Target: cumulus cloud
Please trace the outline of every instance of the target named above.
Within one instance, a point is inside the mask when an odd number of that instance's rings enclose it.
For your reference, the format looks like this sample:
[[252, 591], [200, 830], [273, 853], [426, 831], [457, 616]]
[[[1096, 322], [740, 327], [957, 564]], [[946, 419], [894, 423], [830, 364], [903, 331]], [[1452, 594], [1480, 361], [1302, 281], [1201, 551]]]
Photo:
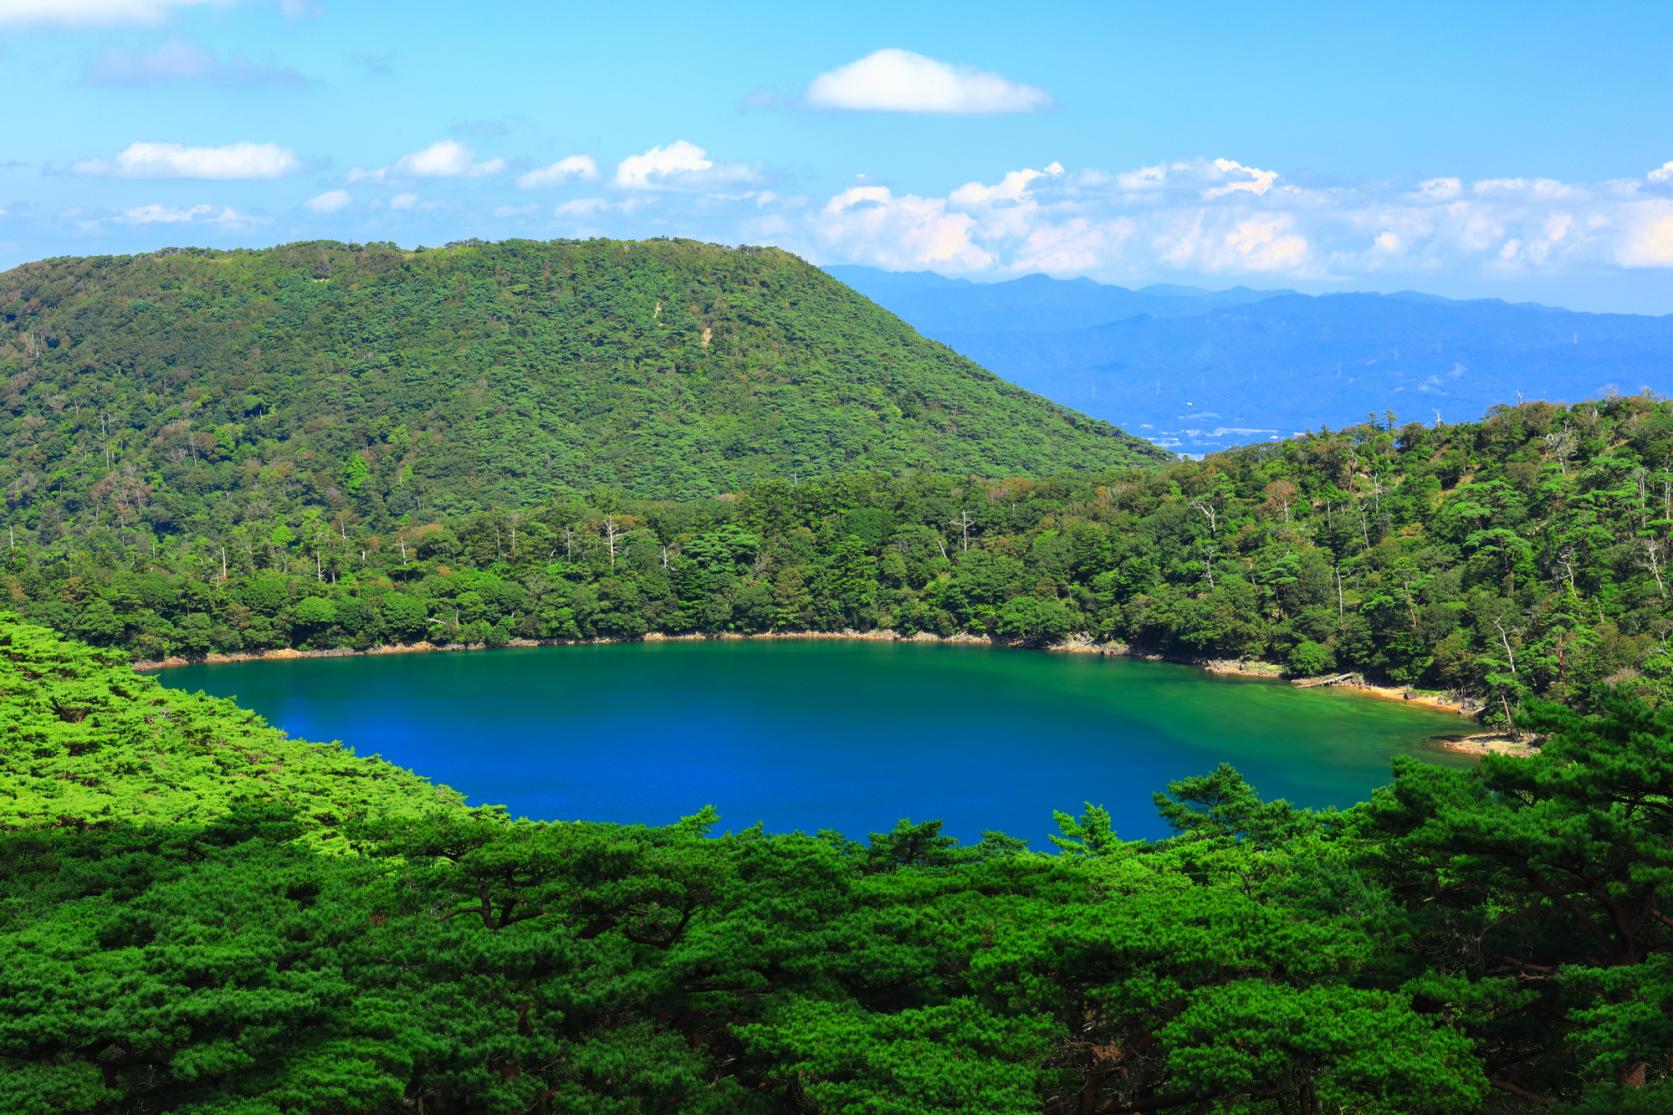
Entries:
[[1624, 221], [1626, 231], [1619, 245], [1617, 260], [1621, 266], [1630, 268], [1673, 267], [1673, 202], [1653, 201], [1630, 206]]
[[222, 207], [217, 211], [216, 207], [206, 204], [200, 204], [186, 208], [172, 207], [159, 204], [151, 204], [128, 208], [112, 219], [120, 223], [135, 225], [170, 224], [208, 224], [226, 227], [240, 227], [264, 222], [229, 207]]
[[653, 147], [643, 153], [625, 158], [617, 165], [614, 181], [619, 188], [640, 190], [655, 189], [702, 188], [752, 180], [757, 176], [748, 166], [719, 164], [710, 159], [704, 149], [682, 139], [664, 146]]
[[1471, 185], [1472, 192], [1477, 195], [1521, 197], [1537, 200], [1559, 200], [1577, 197], [1581, 192], [1575, 187], [1552, 179], [1540, 178], [1531, 179], [1518, 177], [1478, 180]]
[[131, 144], [111, 160], [83, 160], [73, 164], [72, 169], [76, 174], [142, 179], [178, 178], [219, 180], [279, 178], [301, 169], [302, 163], [291, 149], [271, 143], [240, 142], [218, 147], [187, 146], [179, 143], [140, 141]]
[[67, 27], [147, 26], [164, 23], [173, 11], [180, 8], [224, 3], [226, 0], [0, 0], [0, 27], [26, 27], [30, 26]]
[[1454, 177], [1438, 177], [1424, 180], [1418, 184], [1411, 194], [1414, 199], [1424, 201], [1451, 201], [1461, 196], [1463, 189], [1462, 179]]
[[1006, 173], [998, 184], [991, 186], [978, 182], [968, 183], [955, 189], [948, 199], [955, 204], [964, 207], [994, 204], [998, 202], [1018, 202], [1025, 199], [1029, 185], [1037, 178], [1061, 176], [1065, 171], [1060, 163], [1054, 161], [1041, 170], [1029, 168]]
[[581, 217], [595, 214], [608, 208], [609, 204], [604, 198], [596, 197], [586, 197], [563, 202], [554, 208], [553, 215], [559, 217]]
[[1419, 284], [1425, 275], [1553, 276], [1580, 269], [1673, 267], [1673, 200], [1630, 189], [1634, 181], [1568, 182], [1545, 178], [1426, 178], [1413, 182], [1339, 182], [1323, 187], [1289, 183], [1277, 172], [1227, 158], [1182, 160], [1114, 171], [1056, 165], [1007, 171], [995, 181], [958, 184], [939, 196], [862, 183], [849, 187], [807, 218], [810, 233], [824, 256], [894, 268], [1002, 275], [1033, 271], [1093, 275], [1113, 281], [1149, 281], [1168, 275], [1346, 283], [1372, 275], [1409, 274]]
[[172, 37], [150, 51], [137, 51], [119, 46], [108, 47], [93, 59], [84, 74], [84, 80], [92, 84], [132, 85], [190, 81], [202, 81], [221, 86], [268, 85], [302, 86], [308, 80], [291, 67], [255, 65], [238, 54], [222, 59], [206, 48]]
[[371, 169], [355, 168], [347, 174], [350, 181], [380, 182], [394, 180], [486, 177], [500, 173], [507, 167], [504, 158], [493, 158], [477, 163], [473, 148], [456, 140], [445, 139], [404, 156], [391, 165]]
[[1156, 260], [1170, 268], [1201, 274], [1264, 273], [1305, 274], [1312, 246], [1298, 230], [1295, 217], [1286, 213], [1226, 214], [1223, 210], [1195, 210], [1185, 210], [1163, 215], [1150, 241]]
[[389, 205], [391, 209], [400, 210], [412, 210], [419, 204], [419, 195], [409, 192], [405, 192], [396, 195], [390, 199]]
[[346, 190], [338, 189], [333, 189], [317, 195], [307, 201], [305, 205], [309, 210], [320, 213], [331, 213], [342, 209], [351, 203], [351, 196]]
[[528, 171], [518, 177], [517, 183], [520, 188], [528, 189], [560, 185], [573, 180], [595, 181], [598, 176], [597, 164], [591, 156], [582, 154], [567, 156], [545, 167]]
[[1653, 183], [1664, 183], [1673, 181], [1673, 159], [1648, 172], [1646, 176], [1647, 180]]
[[[1212, 163], [1215, 170], [1232, 179], [1224, 184], [1205, 189], [1202, 194], [1203, 200], [1211, 200], [1239, 192], [1246, 192], [1258, 197], [1267, 194], [1278, 177], [1278, 173], [1244, 165], [1231, 159], [1218, 158]], [[1247, 174], [1246, 178], [1234, 177]]]
[[885, 186], [854, 186], [831, 198], [820, 213], [818, 232], [823, 243], [848, 255], [892, 269], [909, 269], [927, 266], [958, 270], [984, 270], [995, 262], [993, 255], [975, 243], [972, 235], [977, 223], [972, 215], [950, 211], [948, 201], [911, 195], [896, 196]]
[[990, 114], [1027, 112], [1049, 108], [1052, 102], [1048, 93], [1039, 87], [1017, 83], [997, 74], [965, 66], [957, 66], [907, 50], [889, 47], [814, 77], [805, 94], [807, 104], [821, 109], [959, 114]]
[[1042, 222], [1030, 228], [1008, 261], [1011, 270], [1026, 273], [1038, 272], [1061, 275], [1095, 272], [1122, 253], [1138, 227], [1134, 221], [1123, 216], [1099, 219], [1083, 216], [1071, 216], [1056, 222]]

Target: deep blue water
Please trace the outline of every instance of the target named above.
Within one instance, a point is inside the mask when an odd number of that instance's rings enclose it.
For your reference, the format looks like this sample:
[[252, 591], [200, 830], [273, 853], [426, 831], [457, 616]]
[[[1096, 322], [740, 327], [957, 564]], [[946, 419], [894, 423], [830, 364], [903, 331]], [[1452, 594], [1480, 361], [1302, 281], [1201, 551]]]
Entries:
[[898, 818], [940, 819], [963, 840], [996, 828], [1045, 848], [1053, 808], [1077, 813], [1086, 800], [1110, 807], [1124, 837], [1165, 835], [1150, 798], [1170, 780], [1232, 762], [1265, 795], [1314, 806], [1351, 804], [1388, 779], [1390, 759], [1400, 752], [1459, 763], [1432, 743], [1465, 727], [1457, 717], [1338, 692], [1212, 676], [1188, 667], [1128, 660], [971, 647], [830, 641], [655, 643], [260, 662], [179, 668], [161, 673], [164, 684], [238, 698], [296, 737], [343, 741], [363, 754], [375, 753], [464, 792], [473, 803], [497, 803], [530, 817], [666, 823], [713, 803], [730, 829], [763, 821], [769, 830], [836, 828], [855, 837], [891, 827]]

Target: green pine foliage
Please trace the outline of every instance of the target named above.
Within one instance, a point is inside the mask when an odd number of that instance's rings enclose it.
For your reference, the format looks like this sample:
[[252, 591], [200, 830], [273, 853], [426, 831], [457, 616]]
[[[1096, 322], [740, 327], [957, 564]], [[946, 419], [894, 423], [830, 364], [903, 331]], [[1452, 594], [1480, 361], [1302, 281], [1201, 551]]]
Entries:
[[799, 259], [775, 249], [727, 248], [685, 241], [593, 241], [463, 243], [431, 251], [316, 241], [257, 251], [191, 251], [40, 261], [0, 275], [0, 468], [15, 522], [54, 538], [85, 523], [142, 524], [159, 534], [203, 530], [318, 506], [384, 527], [407, 515], [426, 519], [493, 507], [521, 507], [604, 484], [655, 499], [711, 495], [765, 480], [869, 469], [938, 469], [989, 476], [1037, 475], [1165, 458], [1157, 448], [1003, 382]]
[[383, 761], [358, 758], [340, 746], [294, 741], [229, 701], [167, 689], [127, 668], [120, 655], [74, 643], [0, 612], [0, 795], [0, 828], [201, 823], [224, 814], [230, 801], [288, 806], [318, 834], [329, 836], [346, 817], [369, 814], [388, 815], [461, 807], [461, 797]]
[[1588, 715], [1537, 702], [1527, 714], [1551, 739], [1533, 759], [1490, 758], [1473, 770], [1402, 761], [1372, 803], [1324, 814], [1259, 800], [1230, 767], [1175, 783], [1157, 801], [1178, 835], [1161, 842], [1121, 841], [1105, 810], [1059, 815], [1064, 854], [1040, 854], [998, 834], [962, 847], [925, 821], [855, 842], [837, 834], [715, 833], [719, 819], [706, 809], [669, 828], [509, 820], [374, 760], [278, 735], [232, 704], [164, 692], [110, 657], [11, 618], [0, 618], [0, 957], [0, 1110], [28, 1115], [182, 1112], [831, 1113], [1188, 1111], [1280, 1115], [1666, 1110], [1673, 1101], [1673, 715], [1614, 690]]

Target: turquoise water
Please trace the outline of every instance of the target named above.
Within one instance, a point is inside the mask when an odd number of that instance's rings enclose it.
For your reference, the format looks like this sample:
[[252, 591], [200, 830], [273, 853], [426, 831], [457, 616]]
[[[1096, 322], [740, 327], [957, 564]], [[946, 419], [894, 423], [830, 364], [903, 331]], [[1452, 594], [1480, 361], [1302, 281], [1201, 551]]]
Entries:
[[1315, 806], [1351, 804], [1388, 780], [1391, 757], [1406, 753], [1458, 764], [1433, 741], [1466, 728], [1458, 717], [1341, 692], [1214, 676], [1190, 667], [1121, 659], [979, 647], [866, 642], [776, 640], [649, 643], [258, 662], [173, 668], [158, 675], [166, 685], [235, 697], [296, 737], [343, 740], [362, 754], [377, 754], [464, 792], [473, 803], [503, 804], [529, 817], [666, 823], [713, 803], [725, 830], [763, 822], [770, 831], [835, 828], [859, 839], [903, 819], [943, 819], [949, 832], [969, 841], [994, 828], [1046, 848], [1053, 808], [1078, 813], [1084, 800], [1108, 806], [1124, 837], [1166, 835], [1149, 796], [1171, 780], [1233, 762], [1263, 795]]

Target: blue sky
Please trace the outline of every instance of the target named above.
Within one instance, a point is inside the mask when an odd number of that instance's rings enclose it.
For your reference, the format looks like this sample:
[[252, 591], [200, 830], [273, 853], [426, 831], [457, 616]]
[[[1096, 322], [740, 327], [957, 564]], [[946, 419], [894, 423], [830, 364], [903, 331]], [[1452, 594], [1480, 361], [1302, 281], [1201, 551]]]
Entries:
[[319, 237], [435, 244], [462, 238], [676, 235], [779, 244], [812, 258], [995, 279], [1036, 271], [1113, 281], [1429, 291], [1665, 314], [1673, 305], [1673, 4], [1452, 5], [1018, 4], [673, 5], [214, 0], [0, 0], [0, 89], [14, 107], [0, 149], [0, 265], [51, 255], [143, 250], [171, 244], [258, 245]]

